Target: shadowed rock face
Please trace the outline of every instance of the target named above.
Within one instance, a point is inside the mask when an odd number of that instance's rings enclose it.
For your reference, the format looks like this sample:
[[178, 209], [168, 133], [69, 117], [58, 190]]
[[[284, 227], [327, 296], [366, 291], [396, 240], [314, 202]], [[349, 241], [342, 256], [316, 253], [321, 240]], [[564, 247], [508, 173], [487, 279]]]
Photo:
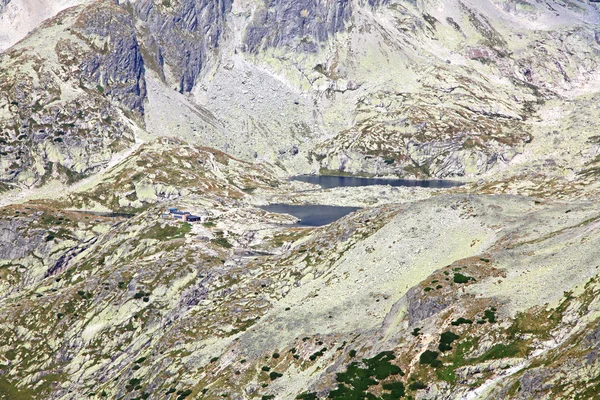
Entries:
[[231, 10], [232, 0], [185, 0], [178, 2], [157, 2], [150, 0], [142, 0], [134, 4], [134, 15], [145, 24], [141, 35], [153, 67], [160, 73], [164, 75], [165, 71], [165, 65], [169, 67], [171, 73], [178, 82], [178, 88], [180, 92], [189, 92], [193, 87], [204, 66], [207, 61], [211, 50], [218, 47], [223, 32], [226, 14]]
[[0, 13], [2, 13], [3, 12], [5, 7], [9, 4], [11, 0], [0, 0]]
[[[299, 51], [314, 52], [318, 51], [318, 43], [326, 40], [334, 34], [343, 30], [351, 14], [351, 2], [340, 0], [329, 0], [321, 2], [306, 0], [295, 1], [285, 0], [266, 0], [265, 8], [256, 14], [253, 23], [247, 28], [245, 43], [249, 52], [256, 52], [262, 48], [288, 46], [292, 47]], [[369, 3], [376, 3], [376, 0], [370, 0]]]
[[128, 109], [143, 115], [143, 104], [146, 94], [144, 75], [144, 65], [131, 18], [124, 10], [115, 5], [104, 3], [82, 14], [75, 25], [81, 28], [77, 31], [87, 37], [101, 37], [104, 41], [102, 48], [92, 45], [94, 51], [82, 63], [82, 74], [84, 79], [102, 86], [102, 91], [123, 105]]

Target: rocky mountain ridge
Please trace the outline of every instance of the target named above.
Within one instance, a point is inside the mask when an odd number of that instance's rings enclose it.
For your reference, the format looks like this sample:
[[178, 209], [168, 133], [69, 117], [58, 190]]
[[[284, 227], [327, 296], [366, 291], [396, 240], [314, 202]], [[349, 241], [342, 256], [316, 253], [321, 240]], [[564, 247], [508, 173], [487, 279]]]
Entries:
[[[134, 112], [110, 118], [125, 124], [133, 124], [155, 136], [170, 135], [174, 130], [189, 142], [212, 146], [247, 160], [260, 159], [281, 163], [292, 172], [323, 172], [410, 177], [477, 177], [508, 167], [531, 139], [528, 121], [535, 118], [548, 100], [567, 97], [596, 84], [598, 73], [596, 57], [600, 48], [594, 23], [599, 17], [594, 5], [575, 1], [556, 9], [549, 3], [482, 2], [474, 3], [446, 0], [442, 6], [434, 2], [323, 2], [197, 1], [187, 0], [163, 2], [146, 0], [116, 5], [108, 0], [73, 9], [66, 14], [83, 13], [78, 23], [91, 49], [68, 47], [69, 34], [55, 49], [56, 54], [43, 57], [44, 63], [64, 69], [62, 80], [83, 81], [117, 108]], [[30, 164], [5, 172], [4, 182], [40, 185], [44, 172]], [[64, 16], [57, 16], [16, 47], [22, 48], [63, 25]], [[82, 160], [83, 167], [58, 160], [58, 164], [77, 175], [90, 168], [90, 161]], [[152, 80], [153, 95], [146, 95], [146, 81]], [[25, 65], [23, 58], [3, 67]], [[535, 20], [531, 27], [523, 24], [523, 18]], [[20, 142], [30, 135], [13, 133]], [[3, 120], [18, 126], [8, 113]], [[20, 102], [11, 95], [4, 102]], [[103, 107], [94, 103], [93, 108], [99, 112]], [[110, 151], [103, 149], [105, 163]], [[54, 135], [62, 129], [51, 127]], [[70, 65], [74, 56], [79, 65]], [[32, 109], [36, 103], [24, 101]], [[182, 95], [169, 94], [174, 89]], [[23, 168], [25, 176], [17, 178]]]

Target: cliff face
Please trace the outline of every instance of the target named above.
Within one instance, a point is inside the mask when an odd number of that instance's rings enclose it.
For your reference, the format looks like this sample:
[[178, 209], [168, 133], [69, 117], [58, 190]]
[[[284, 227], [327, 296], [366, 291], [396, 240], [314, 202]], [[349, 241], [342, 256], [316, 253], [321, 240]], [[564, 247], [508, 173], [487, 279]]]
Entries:
[[75, 35], [81, 35], [89, 45], [91, 50], [82, 58], [80, 66], [81, 76], [92, 85], [96, 84], [99, 91], [119, 104], [125, 109], [141, 116], [144, 112], [143, 105], [146, 94], [144, 75], [144, 64], [134, 28], [132, 19], [121, 9], [109, 3], [101, 3], [86, 9], [77, 20], [73, 29]]
[[255, 14], [252, 21], [246, 30], [245, 39], [246, 50], [255, 53], [261, 49], [269, 47], [288, 47], [291, 51], [310, 52], [317, 52], [320, 46], [335, 34], [344, 30], [352, 13], [352, 2], [340, 0], [330, 0], [317, 2], [309, 1], [267, 0], [264, 5]]
[[140, 34], [151, 65], [163, 76], [167, 75], [176, 85], [179, 92], [187, 92], [191, 91], [209, 58], [218, 48], [222, 38], [226, 16], [231, 9], [232, 0], [193, 0], [171, 1], [143, 0], [135, 2], [132, 6], [134, 17], [144, 24]]

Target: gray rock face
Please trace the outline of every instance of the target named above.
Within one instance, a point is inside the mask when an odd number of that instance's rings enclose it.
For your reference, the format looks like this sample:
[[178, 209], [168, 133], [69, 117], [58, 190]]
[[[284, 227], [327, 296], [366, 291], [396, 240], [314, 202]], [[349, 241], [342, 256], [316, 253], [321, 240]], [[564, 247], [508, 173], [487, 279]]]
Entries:
[[0, 221], [0, 260], [13, 260], [25, 257], [41, 245], [43, 237], [43, 232], [39, 231], [36, 235], [31, 235], [27, 236], [20, 234], [21, 230], [25, 229], [25, 224], [16, 218], [11, 220], [4, 220]]
[[413, 287], [408, 291], [406, 295], [408, 319], [411, 326], [442, 311], [450, 305], [447, 300], [442, 297], [430, 296], [422, 297], [422, 288], [418, 287]]
[[7, 5], [9, 4], [11, 0], [0, 0], [0, 15], [3, 12], [6, 6]]
[[103, 39], [104, 43], [103, 47], [82, 61], [82, 79], [101, 85], [98, 89], [114, 99], [130, 110], [143, 114], [143, 104], [146, 94], [144, 75], [144, 64], [131, 18], [124, 10], [112, 4], [103, 3], [93, 9], [94, 12], [83, 13], [76, 25], [81, 27], [79, 32], [88, 37], [94, 35]]
[[153, 68], [164, 75], [165, 64], [169, 66], [173, 75], [179, 80], [179, 92], [189, 92], [193, 87], [209, 56], [211, 50], [218, 47], [223, 32], [226, 14], [231, 10], [232, 0], [185, 0], [177, 2], [165, 1], [160, 3], [149, 0], [143, 0], [135, 3], [133, 7], [133, 13], [144, 25], [141, 36], [149, 55], [148, 59]]
[[[343, 30], [352, 12], [350, 2], [342, 0], [329, 0], [321, 2], [317, 2], [306, 0], [295, 1], [285, 0], [267, 0], [264, 9], [256, 13], [254, 20], [247, 29], [245, 43], [249, 52], [256, 52], [262, 48], [289, 46], [299, 51], [316, 52], [318, 48], [318, 43], [326, 40], [332, 35]], [[377, 3], [377, 0], [369, 0], [369, 3]]]

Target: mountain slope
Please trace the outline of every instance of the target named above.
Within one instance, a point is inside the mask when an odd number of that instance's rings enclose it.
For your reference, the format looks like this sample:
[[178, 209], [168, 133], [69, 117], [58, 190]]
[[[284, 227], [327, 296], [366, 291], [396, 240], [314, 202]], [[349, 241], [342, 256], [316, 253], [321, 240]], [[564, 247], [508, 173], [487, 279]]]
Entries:
[[[0, 399], [342, 399], [592, 399], [598, 391], [598, 317], [600, 216], [598, 212], [599, 122], [600, 4], [577, 0], [348, 0], [160, 0], [64, 2], [19, 17], [17, 12], [38, 4], [32, 0], [0, 1], [0, 42], [13, 45], [0, 55]], [[288, 178], [303, 173], [461, 179], [467, 184], [447, 189], [378, 186], [325, 189]], [[326, 226], [299, 226], [297, 217], [267, 212], [259, 206], [276, 203], [356, 206], [361, 208]], [[199, 215], [201, 222], [182, 222], [166, 214], [173, 207]], [[15, 26], [37, 27], [30, 34], [16, 30], [4, 41], [5, 18]]]

